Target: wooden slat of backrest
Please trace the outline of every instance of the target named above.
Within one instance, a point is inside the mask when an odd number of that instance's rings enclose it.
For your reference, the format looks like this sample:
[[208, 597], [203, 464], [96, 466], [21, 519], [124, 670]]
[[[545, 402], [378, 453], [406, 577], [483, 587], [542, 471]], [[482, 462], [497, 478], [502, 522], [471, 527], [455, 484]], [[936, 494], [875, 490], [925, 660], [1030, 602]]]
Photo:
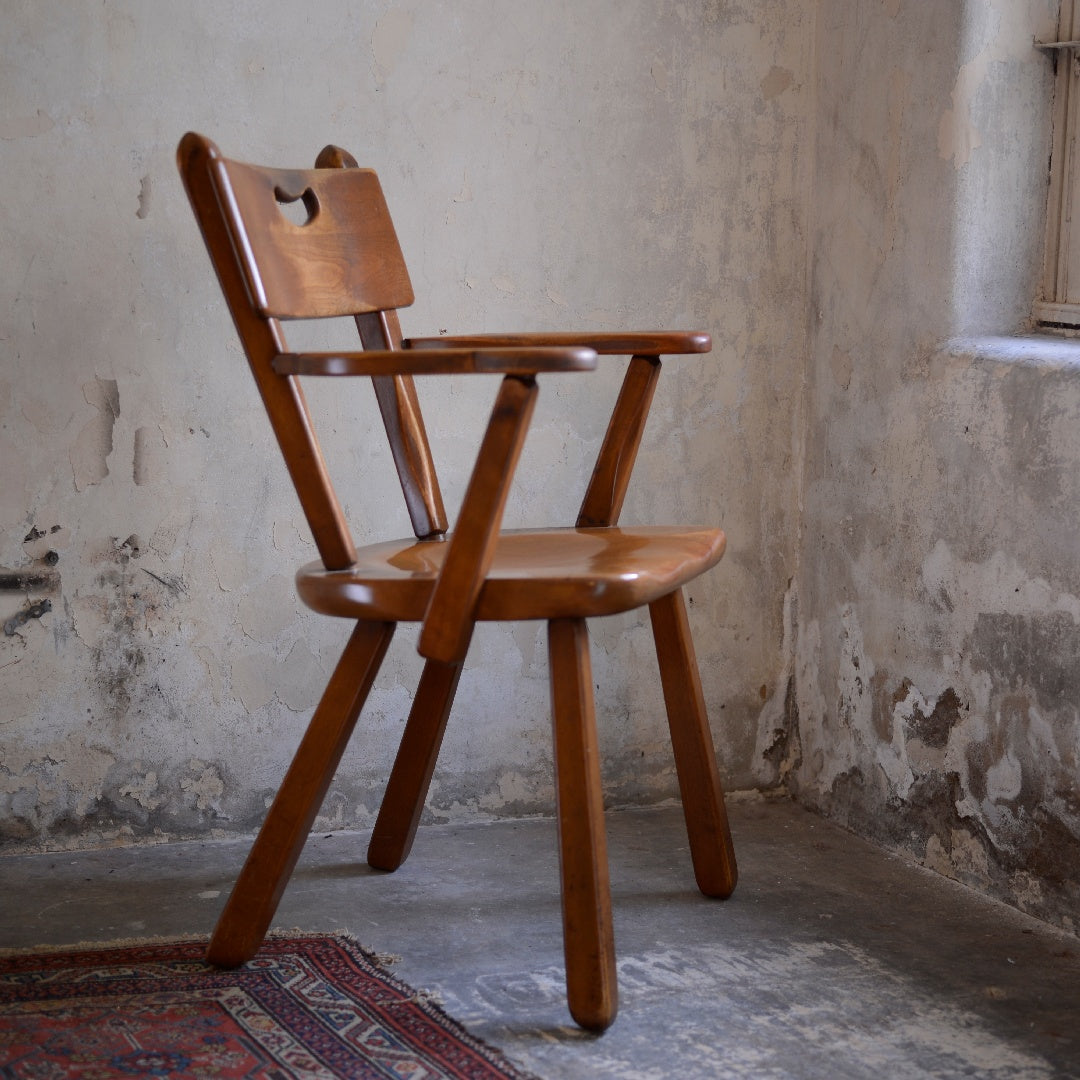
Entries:
[[[442, 535], [449, 528], [413, 378], [409, 376], [376, 376], [372, 380], [415, 535], [421, 539]], [[401, 346], [401, 333], [395, 311], [356, 315], [356, 323], [364, 349], [395, 349]]]
[[[415, 535], [421, 539], [439, 536], [446, 532], [448, 526], [437, 477], [412, 376], [379, 376], [372, 380]], [[393, 350], [401, 347], [402, 336], [396, 310], [357, 314], [355, 320], [364, 349]], [[316, 158], [316, 169], [359, 169], [356, 159], [340, 147], [328, 144]]]
[[269, 365], [274, 356], [286, 350], [276, 322], [262, 318], [251, 304], [240, 264], [235, 253], [215, 180], [215, 171], [223, 161], [215, 144], [191, 132], [182, 138], [177, 155], [181, 175], [260, 393], [321, 557], [327, 569], [342, 569], [355, 562], [356, 552], [342, 511], [332, 487], [298, 380], [277, 375]]
[[[376, 173], [363, 169], [273, 170], [230, 161], [222, 162], [220, 185], [234, 244], [253, 305], [261, 315], [283, 319], [333, 317], [407, 306], [415, 299], [405, 264]], [[295, 224], [284, 214], [279, 203], [301, 200], [310, 216], [305, 224]]]

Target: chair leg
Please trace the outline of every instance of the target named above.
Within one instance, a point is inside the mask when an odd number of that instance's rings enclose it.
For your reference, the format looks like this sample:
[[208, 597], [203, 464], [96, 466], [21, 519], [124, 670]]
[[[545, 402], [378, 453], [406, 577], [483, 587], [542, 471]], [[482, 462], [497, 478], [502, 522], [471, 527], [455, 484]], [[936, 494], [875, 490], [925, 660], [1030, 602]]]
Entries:
[[463, 667], [462, 663], [445, 663], [429, 660], [425, 665], [368, 848], [367, 861], [372, 868], [393, 872], [404, 862], [411, 849], [443, 738], [446, 725]]
[[215, 928], [207, 953], [208, 962], [223, 967], [236, 967], [252, 958], [260, 946], [319, 809], [394, 632], [395, 623], [358, 622], [328, 684]]
[[574, 1020], [584, 1028], [601, 1032], [614, 1021], [618, 1005], [614, 944], [602, 795], [587, 631], [584, 619], [559, 619], [549, 622], [549, 647], [564, 933], [568, 1005]]
[[650, 604], [650, 612], [692, 859], [699, 889], [707, 896], [725, 898], [734, 890], [737, 879], [737, 868], [700, 681], [698, 669], [681, 589]]

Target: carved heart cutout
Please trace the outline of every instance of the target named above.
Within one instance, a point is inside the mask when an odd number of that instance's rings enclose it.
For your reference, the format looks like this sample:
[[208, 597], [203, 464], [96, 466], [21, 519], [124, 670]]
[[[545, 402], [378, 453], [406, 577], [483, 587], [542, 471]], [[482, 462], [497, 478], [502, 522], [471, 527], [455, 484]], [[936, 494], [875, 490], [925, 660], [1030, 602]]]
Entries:
[[319, 202], [316, 194], [312, 188], [308, 187], [299, 193], [293, 194], [279, 186], [274, 188], [274, 195], [283, 216], [293, 225], [302, 227], [311, 223], [319, 212]]

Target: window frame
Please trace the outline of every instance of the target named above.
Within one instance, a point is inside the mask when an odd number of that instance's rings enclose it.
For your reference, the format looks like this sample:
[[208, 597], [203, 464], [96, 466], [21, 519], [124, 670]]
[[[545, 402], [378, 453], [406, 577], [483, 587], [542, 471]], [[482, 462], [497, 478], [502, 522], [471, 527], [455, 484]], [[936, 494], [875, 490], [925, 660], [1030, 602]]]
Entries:
[[1034, 316], [1039, 323], [1080, 329], [1080, 158], [1077, 153], [1080, 136], [1080, 0], [1061, 0], [1057, 41], [1035, 44], [1054, 57], [1056, 72], [1053, 132], [1047, 205], [1044, 266], [1039, 297], [1034, 306]]

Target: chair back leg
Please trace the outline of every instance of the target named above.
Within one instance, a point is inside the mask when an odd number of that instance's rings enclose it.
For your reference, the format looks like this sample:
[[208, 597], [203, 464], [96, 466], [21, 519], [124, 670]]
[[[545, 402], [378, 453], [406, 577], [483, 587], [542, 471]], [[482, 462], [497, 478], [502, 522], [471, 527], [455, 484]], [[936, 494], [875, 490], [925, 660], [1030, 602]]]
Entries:
[[362, 621], [357, 624], [333, 673], [220, 918], [207, 952], [207, 962], [224, 967], [237, 967], [253, 957], [264, 938], [386, 652], [396, 623]]
[[568, 1006], [575, 1021], [584, 1028], [601, 1032], [613, 1022], [618, 1006], [614, 943], [601, 783], [590, 660], [585, 619], [566, 619], [549, 621], [549, 649], [564, 936]]
[[703, 696], [682, 590], [676, 591], [650, 604], [650, 612], [683, 807], [696, 881], [701, 892], [709, 897], [725, 898], [731, 894], [737, 882], [737, 866]]

